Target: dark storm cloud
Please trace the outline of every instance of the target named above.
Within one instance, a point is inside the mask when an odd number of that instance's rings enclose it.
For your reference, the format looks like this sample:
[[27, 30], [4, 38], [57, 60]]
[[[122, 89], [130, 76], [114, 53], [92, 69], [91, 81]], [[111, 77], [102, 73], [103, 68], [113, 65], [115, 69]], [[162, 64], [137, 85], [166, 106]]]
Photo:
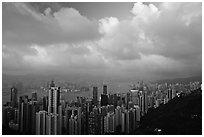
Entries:
[[51, 7], [52, 11], [51, 13], [55, 12], [61, 9], [62, 8], [73, 8], [80, 12], [82, 16], [85, 16], [89, 18], [90, 19], [99, 19], [112, 16], [121, 19], [129, 18], [130, 14], [131, 15], [128, 9], [131, 9], [133, 4], [134, 3], [128, 2], [124, 3], [124, 2], [86, 2], [54, 2], [56, 3], [48, 2], [44, 3], [40, 2], [33, 2], [29, 3], [26, 3], [32, 8], [44, 14], [44, 10]]
[[[118, 78], [155, 78], [178, 77], [196, 75], [201, 74], [202, 70], [202, 10], [201, 3], [136, 3], [129, 7], [129, 4], [126, 4], [126, 12], [123, 12], [125, 8], [122, 9], [123, 15], [120, 17], [120, 11], [116, 17], [115, 8], [119, 9], [120, 5], [111, 3], [103, 15], [101, 9], [91, 8], [89, 5], [89, 10], [82, 9], [84, 3], [76, 5], [68, 3], [4, 3], [2, 8], [3, 44], [3, 73], [7, 70], [26, 70], [34, 73], [45, 72], [55, 72], [59, 74], [77, 74], [84, 75], [84, 74], [96, 76]], [[106, 15], [110, 11], [110, 16]], [[79, 10], [75, 9], [76, 6]], [[126, 18], [122, 18], [126, 15]]]
[[44, 14], [44, 12], [47, 8], [51, 8], [51, 14], [53, 14], [53, 13], [58, 11], [63, 7], [62, 4], [63, 3], [51, 2], [32, 2], [28, 3], [25, 3], [31, 8], [33, 8], [33, 10], [37, 10], [36, 11], [41, 13]]
[[53, 15], [50, 15], [50, 8], [43, 12], [47, 12], [47, 15], [44, 15], [29, 8], [30, 7], [23, 3], [3, 3], [3, 11], [2, 15], [3, 19], [2, 23], [3, 29], [3, 42], [9, 44], [15, 44], [15, 43], [24, 45], [26, 44], [30, 44], [34, 43], [43, 45], [44, 44], [61, 43], [66, 42], [70, 43], [73, 42], [77, 42], [89, 40], [93, 40], [99, 38], [100, 36], [97, 29], [97, 22], [88, 20], [86, 17], [81, 16], [79, 12], [74, 9], [70, 8], [66, 9], [61, 9], [58, 11], [53, 13]]

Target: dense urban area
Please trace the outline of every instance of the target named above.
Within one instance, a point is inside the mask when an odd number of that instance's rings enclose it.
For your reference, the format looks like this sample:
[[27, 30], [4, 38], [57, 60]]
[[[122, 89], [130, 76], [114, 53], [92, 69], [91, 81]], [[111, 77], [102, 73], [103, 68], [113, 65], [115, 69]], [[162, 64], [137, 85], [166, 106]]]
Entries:
[[[25, 134], [50, 135], [54, 134], [63, 135], [67, 134], [72, 135], [83, 135], [90, 134], [94, 135], [107, 134], [202, 134], [202, 111], [201, 82], [191, 82], [188, 84], [183, 84], [155, 83], [147, 86], [143, 81], [133, 84], [131, 89], [127, 92], [110, 94], [106, 84], [103, 85], [101, 95], [99, 95], [98, 86], [89, 87], [92, 92], [92, 97], [88, 98], [84, 97], [77, 97], [76, 100], [68, 101], [62, 97], [64, 91], [52, 81], [45, 88], [46, 94], [43, 96], [38, 96], [36, 92], [32, 92], [31, 99], [27, 95], [23, 95], [18, 98], [18, 89], [14, 85], [10, 90], [10, 101], [4, 104], [2, 109], [3, 119], [3, 134]], [[86, 88], [81, 88], [86, 90], [90, 90]], [[72, 90], [71, 86], [69, 90]]]

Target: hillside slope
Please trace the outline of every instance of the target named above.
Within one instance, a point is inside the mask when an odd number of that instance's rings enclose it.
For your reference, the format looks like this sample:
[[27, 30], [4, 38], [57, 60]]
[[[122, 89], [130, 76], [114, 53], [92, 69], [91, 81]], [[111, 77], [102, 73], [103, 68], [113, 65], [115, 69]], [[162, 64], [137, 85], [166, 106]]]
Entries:
[[162, 105], [156, 109], [150, 110], [147, 114], [147, 115], [143, 117], [140, 128], [136, 130], [134, 134], [158, 134], [158, 132], [154, 132], [156, 128], [161, 130], [160, 134], [173, 135], [190, 135], [194, 134], [198, 135], [202, 134], [202, 95], [201, 90], [197, 90], [186, 96], [175, 98], [165, 105]]

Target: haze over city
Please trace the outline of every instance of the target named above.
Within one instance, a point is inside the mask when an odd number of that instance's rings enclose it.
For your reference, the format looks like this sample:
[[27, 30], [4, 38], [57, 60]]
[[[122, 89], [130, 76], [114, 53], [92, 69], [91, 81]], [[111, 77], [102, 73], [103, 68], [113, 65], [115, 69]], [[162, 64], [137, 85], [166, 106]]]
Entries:
[[161, 79], [183, 77], [196, 76], [201, 75], [202, 71], [202, 3], [2, 3], [2, 70], [3, 74], [12, 75], [53, 75], [73, 77], [75, 76], [86, 80], [87, 77], [101, 78], [106, 80], [113, 79], [117, 80], [122, 79], [126, 80], [131, 79]]
[[202, 2], [175, 2], [171, 3], [151, 2], [61, 2], [2, 2], [2, 127], [2, 135], [202, 135]]

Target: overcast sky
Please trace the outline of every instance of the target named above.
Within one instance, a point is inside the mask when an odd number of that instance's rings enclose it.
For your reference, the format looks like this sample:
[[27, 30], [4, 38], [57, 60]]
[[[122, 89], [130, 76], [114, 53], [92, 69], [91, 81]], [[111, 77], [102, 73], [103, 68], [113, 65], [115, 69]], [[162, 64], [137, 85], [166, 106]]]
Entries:
[[28, 74], [45, 74], [43, 75], [57, 74], [67, 76], [72, 74], [80, 76], [92, 76], [112, 78], [122, 78], [129, 79], [133, 78], [148, 79], [155, 79], [185, 77], [196, 75], [201, 75], [202, 71], [202, 3], [2, 3], [2, 66], [3, 74], [13, 74], [17, 75]]

